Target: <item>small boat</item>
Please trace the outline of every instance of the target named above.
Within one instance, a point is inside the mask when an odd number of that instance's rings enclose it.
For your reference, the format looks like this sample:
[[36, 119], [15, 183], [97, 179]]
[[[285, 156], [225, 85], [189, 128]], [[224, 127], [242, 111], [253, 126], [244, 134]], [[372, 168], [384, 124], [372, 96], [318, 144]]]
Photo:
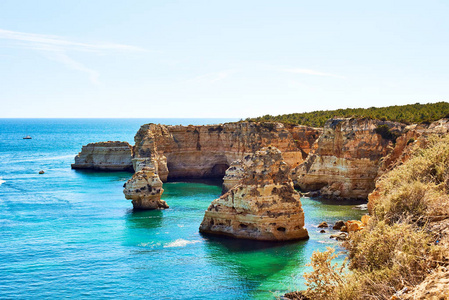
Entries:
[[23, 139], [32, 139], [32, 137], [28, 135], [28, 136], [23, 137]]

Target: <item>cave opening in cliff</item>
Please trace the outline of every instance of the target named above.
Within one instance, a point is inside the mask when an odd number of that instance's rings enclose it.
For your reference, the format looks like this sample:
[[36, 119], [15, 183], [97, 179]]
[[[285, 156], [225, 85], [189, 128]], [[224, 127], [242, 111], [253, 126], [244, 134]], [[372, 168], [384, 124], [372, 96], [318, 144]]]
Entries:
[[223, 178], [223, 175], [224, 177], [226, 171], [229, 167], [229, 165], [225, 163], [218, 163], [220, 164], [215, 164], [212, 168], [210, 172], [210, 176], [216, 178]]

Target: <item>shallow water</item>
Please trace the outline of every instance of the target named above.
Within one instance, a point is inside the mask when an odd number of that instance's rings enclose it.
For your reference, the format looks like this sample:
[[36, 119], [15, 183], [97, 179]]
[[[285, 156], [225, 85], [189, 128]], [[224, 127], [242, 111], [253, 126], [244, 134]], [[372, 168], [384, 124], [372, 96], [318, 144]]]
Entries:
[[[307, 270], [305, 266], [314, 250], [324, 250], [326, 246], [339, 246], [334, 240], [329, 239], [332, 229], [321, 235], [316, 227], [322, 220], [332, 223], [340, 219], [358, 218], [363, 212], [351, 209], [353, 205], [338, 205], [306, 198], [302, 199], [310, 240], [290, 243], [268, 243], [203, 236], [198, 231], [204, 212], [211, 201], [220, 195], [221, 187], [215, 182], [171, 182], [165, 184], [163, 198], [171, 207], [163, 211], [132, 212], [130, 201], [123, 199], [122, 186], [132, 174], [124, 172], [109, 173], [71, 170], [70, 165], [84, 143], [108, 140], [125, 140], [131, 142], [139, 126], [153, 120], [99, 120], [0, 120], [0, 298], [61, 298], [117, 298], [121, 297], [169, 299], [265, 299], [303, 287], [302, 273]], [[212, 123], [216, 120], [161, 120], [161, 122], [175, 124], [189, 124]], [[33, 140], [22, 140], [24, 135], [31, 135]], [[44, 170], [45, 174], [39, 175], [38, 170]]]

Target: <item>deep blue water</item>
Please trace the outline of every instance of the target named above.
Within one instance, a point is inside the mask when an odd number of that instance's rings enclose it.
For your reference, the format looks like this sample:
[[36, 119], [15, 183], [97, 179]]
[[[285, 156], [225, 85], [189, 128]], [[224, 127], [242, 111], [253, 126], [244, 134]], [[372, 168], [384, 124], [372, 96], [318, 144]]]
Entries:
[[[82, 146], [90, 142], [113, 140], [133, 142], [134, 135], [142, 124], [150, 122], [170, 124], [208, 124], [226, 121], [203, 119], [0, 119], [0, 298], [126, 298], [166, 299], [269, 299], [288, 291], [304, 287], [302, 273], [307, 270], [305, 266], [314, 250], [324, 250], [326, 246], [338, 246], [329, 236], [331, 232], [320, 234], [315, 226], [324, 220], [329, 222], [360, 217], [360, 212], [351, 209], [351, 205], [339, 205], [302, 198], [310, 240], [291, 243], [265, 243], [201, 236], [198, 231], [204, 212], [211, 201], [220, 195], [221, 187], [219, 182], [198, 183], [174, 182], [165, 184], [163, 198], [170, 204], [170, 209], [159, 211], [133, 212], [131, 203], [124, 198], [121, 187], [132, 174], [123, 172], [112, 173], [71, 170], [70, 165]], [[32, 140], [22, 140], [25, 135], [33, 136]], [[46, 174], [38, 175], [39, 170], [44, 170]]]

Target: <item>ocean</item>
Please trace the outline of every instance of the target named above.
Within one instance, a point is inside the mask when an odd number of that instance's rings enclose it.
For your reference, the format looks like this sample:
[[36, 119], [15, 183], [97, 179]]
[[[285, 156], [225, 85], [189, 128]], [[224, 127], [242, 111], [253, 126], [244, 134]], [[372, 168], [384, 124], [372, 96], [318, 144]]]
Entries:
[[[314, 250], [325, 250], [327, 245], [342, 250], [337, 242], [329, 238], [331, 230], [321, 234], [316, 226], [322, 221], [330, 222], [358, 218], [364, 213], [351, 208], [355, 203], [339, 203], [302, 198], [306, 221], [310, 236], [310, 240], [285, 243], [267, 243], [201, 235], [198, 230], [205, 211], [212, 200], [221, 195], [221, 181], [165, 182], [163, 198], [171, 207], [166, 210], [134, 212], [130, 201], [123, 198], [123, 185], [133, 174], [125, 172], [100, 172], [71, 170], [70, 165], [83, 145], [92, 142], [113, 140], [133, 142], [134, 135], [142, 124], [150, 122], [168, 124], [211, 124], [237, 120], [211, 119], [0, 119], [0, 298], [46, 299], [63, 298], [90, 299], [119, 298], [144, 299], [272, 299], [286, 292], [305, 288], [302, 273], [311, 269], [306, 266]], [[29, 134], [32, 140], [22, 139]], [[43, 169], [46, 174], [37, 174]]]

